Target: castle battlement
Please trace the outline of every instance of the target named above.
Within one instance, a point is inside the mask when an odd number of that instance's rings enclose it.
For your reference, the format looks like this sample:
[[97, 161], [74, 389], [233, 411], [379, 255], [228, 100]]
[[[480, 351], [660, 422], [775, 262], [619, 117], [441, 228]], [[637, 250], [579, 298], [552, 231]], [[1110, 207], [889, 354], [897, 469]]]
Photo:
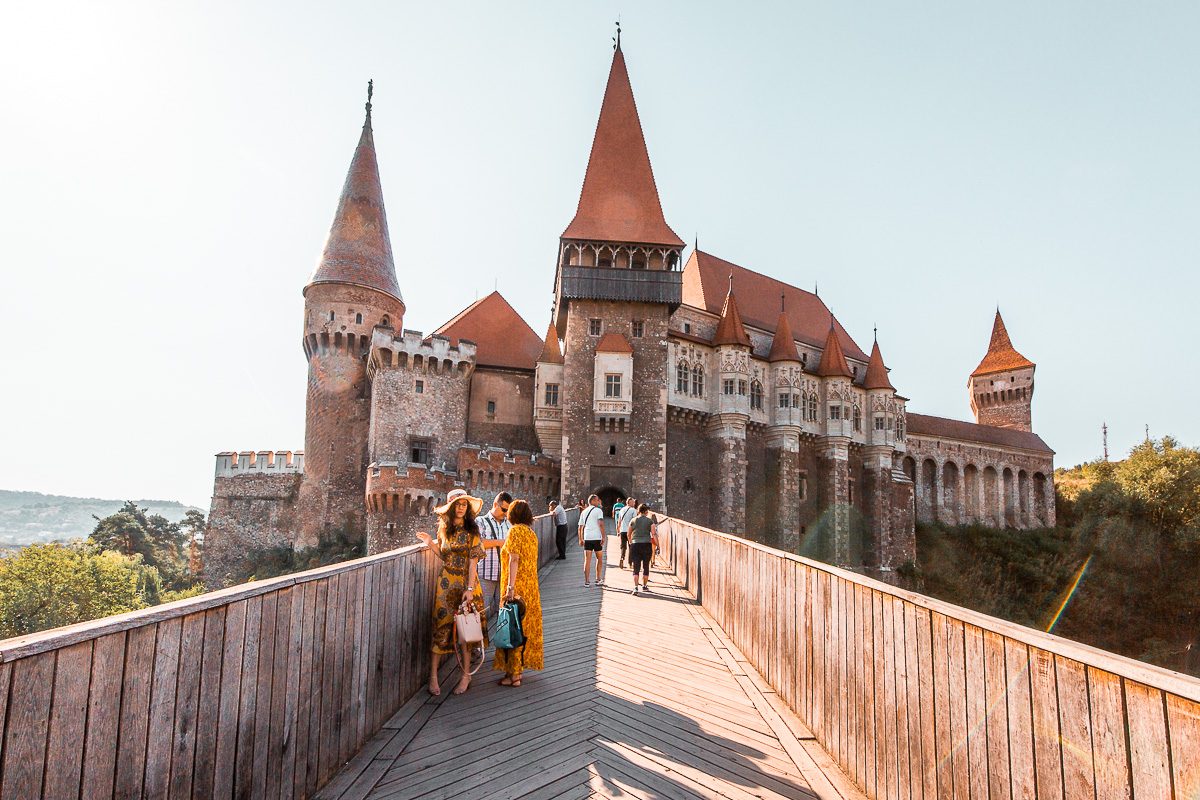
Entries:
[[227, 451], [216, 454], [216, 464], [215, 473], [216, 477], [233, 477], [263, 474], [282, 474], [287, 473], [300, 474], [304, 473], [304, 451]]
[[526, 466], [543, 466], [554, 463], [554, 459], [542, 453], [504, 448], [486, 445], [478, 445], [466, 442], [460, 449], [460, 461], [466, 456], [474, 459], [476, 463], [487, 463]]
[[477, 348], [476, 343], [463, 339], [456, 346], [452, 345], [450, 338], [439, 334], [424, 335], [423, 332], [406, 329], [397, 337], [388, 329], [376, 328], [372, 335], [370, 364], [372, 369], [387, 368], [411, 369], [415, 371], [469, 374], [475, 367]]

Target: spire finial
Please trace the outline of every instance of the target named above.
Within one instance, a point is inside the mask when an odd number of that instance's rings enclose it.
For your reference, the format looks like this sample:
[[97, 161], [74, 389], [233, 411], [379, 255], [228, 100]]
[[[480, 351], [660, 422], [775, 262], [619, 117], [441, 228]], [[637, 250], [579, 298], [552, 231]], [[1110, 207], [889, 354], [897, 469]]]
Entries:
[[366, 111], [369, 116], [372, 108], [373, 88], [373, 79], [369, 79], [368, 83], [367, 94]]
[[694, 251], [698, 251], [698, 232], [696, 232], [694, 238]]
[[878, 330], [877, 325], [877, 324], [873, 326], [873, 331], [874, 341], [877, 343], [878, 336], [877, 335]]
[[780, 295], [781, 303], [781, 313], [784, 313], [786, 310], [786, 305], [785, 300], [786, 296], [784, 292], [781, 291]]
[[618, 19], [615, 23], [616, 29], [616, 34], [613, 38], [614, 44], [614, 50], [620, 51], [621, 47], [620, 36], [621, 38], [621, 27], [620, 18], [618, 15]]
[[814, 295], [818, 297], [819, 297], [819, 286], [818, 282], [814, 281]]
[[734, 278], [732, 268], [729, 273], [729, 293], [732, 294], [733, 292], [733, 276]]

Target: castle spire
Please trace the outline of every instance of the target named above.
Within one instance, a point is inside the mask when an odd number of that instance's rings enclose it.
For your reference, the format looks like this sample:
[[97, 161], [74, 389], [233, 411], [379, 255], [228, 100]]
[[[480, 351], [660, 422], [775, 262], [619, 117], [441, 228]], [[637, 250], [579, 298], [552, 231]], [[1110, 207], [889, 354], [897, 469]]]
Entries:
[[853, 373], [850, 368], [847, 361], [837, 333], [835, 324], [831, 312], [829, 328], [821, 358], [816, 373], [819, 377], [853, 377]]
[[768, 357], [768, 362], [789, 361], [799, 362], [800, 359], [787, 315], [783, 305], [783, 299], [781, 294], [781, 309], [770, 351]]
[[751, 342], [745, 330], [737, 305], [733, 289], [733, 277], [731, 271], [729, 279], [729, 289], [719, 322], [712, 341], [714, 345], [734, 345], [751, 346]]
[[563, 364], [564, 359], [560, 349], [556, 326], [551, 321], [546, 335], [544, 345], [540, 355], [537, 360], [539, 363]]
[[888, 375], [888, 371], [884, 363], [879, 346], [878, 341], [876, 337], [868, 362], [863, 386], [865, 390], [884, 389], [895, 391], [895, 387], [891, 383]]
[[998, 307], [995, 314], [993, 329], [987, 353], [976, 369], [971, 373], [972, 377], [998, 372], [1033, 367], [1035, 364], [1014, 349]]
[[645, 244], [656, 244], [682, 248], [684, 243], [667, 224], [664, 217], [622, 50], [617, 41], [606, 89], [575, 217], [564, 232], [561, 238]]
[[396, 276], [374, 143], [371, 115], [373, 84], [370, 80], [362, 132], [347, 174], [332, 225], [319, 263], [308, 285], [323, 283], [338, 283], [364, 286], [388, 294], [403, 303]]

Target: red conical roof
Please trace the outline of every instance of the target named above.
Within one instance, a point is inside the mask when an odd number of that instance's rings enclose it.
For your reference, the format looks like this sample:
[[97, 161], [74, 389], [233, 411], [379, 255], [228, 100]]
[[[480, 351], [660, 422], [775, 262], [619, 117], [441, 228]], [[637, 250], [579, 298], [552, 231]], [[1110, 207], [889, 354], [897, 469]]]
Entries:
[[564, 364], [564, 359], [560, 349], [559, 342], [555, 325], [551, 323], [546, 334], [545, 343], [537, 361], [542, 363], [559, 364]]
[[972, 377], [993, 373], [1030, 367], [1035, 367], [1034, 363], [1016, 351], [1011, 342], [1000, 313], [997, 308], [988, 351], [978, 366], [972, 373]]
[[866, 390], [885, 389], [895, 391], [895, 387], [890, 382], [887, 369], [884, 363], [877, 340], [873, 344], [866, 371], [863, 386]]
[[437, 329], [435, 333], [449, 338], [454, 347], [463, 339], [476, 343], [477, 348], [476, 361], [478, 365], [533, 370], [543, 345], [542, 340], [497, 290], [475, 302]]
[[360, 139], [352, 160], [322, 256], [309, 285], [320, 283], [341, 283], [365, 286], [388, 294], [403, 303], [395, 272], [372, 130], [369, 103]]
[[615, 51], [576, 215], [563, 234], [563, 238], [666, 245], [681, 248], [684, 244], [665, 221], [622, 51], [619, 47]]
[[745, 330], [737, 305], [735, 296], [732, 289], [732, 277], [731, 285], [712, 341], [714, 345], [736, 345], [751, 346], [751, 342]]
[[834, 326], [831, 321], [820, 361], [817, 370], [817, 375], [823, 377], [852, 377], [853, 375], [845, 356]]
[[781, 310], [768, 358], [768, 362], [791, 361], [800, 362], [800, 360], [786, 312]]

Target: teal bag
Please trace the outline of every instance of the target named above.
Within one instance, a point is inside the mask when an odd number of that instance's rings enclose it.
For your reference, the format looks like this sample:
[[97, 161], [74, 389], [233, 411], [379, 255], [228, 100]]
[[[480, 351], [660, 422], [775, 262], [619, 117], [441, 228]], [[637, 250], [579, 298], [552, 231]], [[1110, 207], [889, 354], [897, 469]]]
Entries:
[[517, 600], [504, 602], [498, 612], [494, 631], [491, 642], [496, 649], [514, 649], [523, 647], [526, 639], [521, 626], [521, 618], [523, 614], [523, 605]]

